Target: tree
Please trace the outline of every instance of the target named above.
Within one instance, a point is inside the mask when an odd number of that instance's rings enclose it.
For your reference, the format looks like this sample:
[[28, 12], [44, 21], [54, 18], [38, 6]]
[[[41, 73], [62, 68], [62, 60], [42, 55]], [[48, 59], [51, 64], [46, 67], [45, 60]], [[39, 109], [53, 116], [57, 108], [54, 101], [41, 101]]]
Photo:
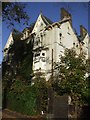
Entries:
[[[14, 76], [21, 76], [24, 78], [22, 79], [28, 82], [28, 79], [30, 82], [32, 75], [31, 77], [32, 71], [33, 55], [32, 51], [33, 47], [33, 43], [31, 39], [32, 38], [28, 38], [28, 42], [29, 41], [27, 45], [27, 41], [21, 41], [20, 38], [21, 34], [17, 33], [18, 34], [13, 33], [13, 38], [14, 40], [13, 45], [12, 43], [8, 49], [7, 54], [8, 58], [7, 56], [8, 59], [4, 62], [3, 69], [3, 76], [5, 79], [5, 75], [8, 71], [8, 77], [10, 73], [12, 77], [12, 80]], [[6, 70], [5, 68], [6, 66]]]
[[61, 56], [60, 61], [61, 62], [56, 63], [55, 67], [56, 69], [56, 75], [54, 76], [54, 80], [55, 80], [53, 84], [53, 87], [56, 92], [60, 95], [62, 95], [66, 94], [70, 95], [72, 99], [72, 103], [76, 104], [76, 103], [80, 104], [84, 103], [88, 101], [87, 99], [88, 93], [88, 82], [85, 76], [86, 72], [86, 65], [85, 58], [84, 54], [77, 55], [74, 49], [66, 49], [64, 55], [65, 56]]
[[40, 114], [42, 110], [44, 113], [47, 112], [48, 96], [48, 85], [44, 75], [44, 73], [40, 72], [38, 72], [34, 74], [34, 77], [32, 81], [32, 86], [34, 89], [35, 91], [36, 89], [37, 101], [37, 109], [39, 112]]
[[[32, 71], [33, 54], [32, 52], [33, 44], [30, 37], [29, 39], [28, 37], [28, 43], [27, 45], [27, 41], [22, 41], [20, 40], [21, 34], [17, 32], [13, 32], [13, 37], [14, 41], [7, 50], [7, 54], [8, 58], [6, 61], [3, 61], [2, 66], [2, 71], [3, 75], [2, 73], [3, 83], [2, 81], [3, 85], [3, 104], [4, 106], [2, 107], [6, 107], [7, 106], [6, 102], [7, 104], [7, 96], [9, 92], [17, 94], [16, 97], [19, 95], [20, 95], [24, 88], [26, 89], [26, 87], [30, 87], [31, 80], [32, 76], [31, 77]], [[18, 85], [20, 86], [22, 87], [18, 87]]]
[[8, 24], [8, 27], [14, 26], [16, 22], [17, 23], [22, 23], [23, 25], [26, 24], [27, 26], [29, 18], [29, 17], [25, 11], [25, 4], [24, 3], [14, 2], [2, 2], [2, 20], [7, 23], [5, 24]]

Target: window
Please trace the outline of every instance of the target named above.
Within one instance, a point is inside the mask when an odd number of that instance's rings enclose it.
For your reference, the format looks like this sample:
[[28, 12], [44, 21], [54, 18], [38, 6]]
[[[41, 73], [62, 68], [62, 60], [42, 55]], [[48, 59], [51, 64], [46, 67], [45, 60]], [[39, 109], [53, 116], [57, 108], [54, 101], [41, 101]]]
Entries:
[[38, 43], [40, 42], [36, 41], [36, 45], [40, 44]]
[[39, 57], [35, 57], [34, 59], [34, 63], [40, 62], [40, 58]]
[[38, 45], [40, 42], [40, 38], [41, 37], [37, 36], [35, 41], [35, 45]]
[[41, 35], [41, 39], [43, 37], [42, 33]]
[[42, 53], [42, 56], [45, 56], [45, 53]]
[[43, 26], [43, 23], [41, 23], [41, 26]]
[[70, 35], [72, 35], [68, 32], [66, 32]]
[[75, 45], [75, 43], [72, 44]]
[[83, 50], [82, 47], [81, 50]]
[[83, 45], [86, 43], [82, 42], [82, 46]]
[[60, 44], [61, 42], [61, 38], [62, 34], [61, 33], [59, 34], [60, 38]]
[[78, 47], [78, 45], [75, 46]]
[[35, 56], [36, 57], [40, 56], [40, 53], [36, 53]]
[[42, 62], [46, 62], [45, 57], [43, 57], [41, 58]]
[[61, 41], [61, 37], [60, 40], [60, 45], [62, 42]]
[[46, 34], [45, 30], [43, 33], [44, 37]]
[[60, 37], [62, 36], [61, 32], [60, 35], [59, 33]]

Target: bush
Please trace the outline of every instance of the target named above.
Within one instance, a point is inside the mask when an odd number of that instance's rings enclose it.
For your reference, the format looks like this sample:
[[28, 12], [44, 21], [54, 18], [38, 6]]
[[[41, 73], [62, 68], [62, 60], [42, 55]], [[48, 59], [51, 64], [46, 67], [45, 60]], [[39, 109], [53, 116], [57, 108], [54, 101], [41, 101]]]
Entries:
[[8, 91], [7, 96], [7, 107], [12, 110], [23, 113], [29, 115], [36, 115], [40, 114], [42, 110], [45, 112], [46, 112], [47, 104], [47, 88], [45, 84], [46, 83], [41, 82], [39, 83], [35, 83], [35, 84], [31, 86], [31, 84], [26, 84], [22, 81], [18, 80], [15, 80], [15, 81], [12, 85], [10, 90]]
[[[22, 81], [17, 80], [14, 84], [13, 88], [14, 87], [11, 91], [8, 92], [7, 97], [7, 107], [12, 110], [23, 113], [29, 115], [34, 115], [38, 114], [37, 107], [36, 98], [37, 94], [30, 85], [28, 85], [22, 84]], [[15, 90], [15, 85], [18, 86]]]

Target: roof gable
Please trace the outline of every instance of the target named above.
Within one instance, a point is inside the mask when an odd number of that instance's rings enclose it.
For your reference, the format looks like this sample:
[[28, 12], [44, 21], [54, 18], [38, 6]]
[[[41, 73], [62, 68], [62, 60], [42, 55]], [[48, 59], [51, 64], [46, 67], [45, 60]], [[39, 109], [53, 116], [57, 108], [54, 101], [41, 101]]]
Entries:
[[13, 41], [13, 35], [12, 34], [14, 33], [11, 32], [8, 39], [4, 48], [4, 49], [9, 48], [10, 45]]
[[37, 32], [38, 32], [48, 25], [54, 23], [46, 17], [42, 15], [42, 14], [41, 12], [37, 19], [33, 29], [32, 32], [32, 33]]

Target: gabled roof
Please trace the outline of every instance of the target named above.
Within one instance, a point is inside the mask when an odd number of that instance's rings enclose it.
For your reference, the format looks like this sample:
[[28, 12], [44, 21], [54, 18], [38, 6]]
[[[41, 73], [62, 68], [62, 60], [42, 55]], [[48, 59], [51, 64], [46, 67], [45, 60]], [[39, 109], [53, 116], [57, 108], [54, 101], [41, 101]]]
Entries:
[[24, 31], [29, 30], [31, 33], [34, 27], [35, 23], [31, 23], [28, 27], [24, 28], [22, 32], [26, 32]]
[[80, 36], [77, 36], [79, 41], [79, 42], [83, 42], [83, 41], [85, 38], [87, 34], [88, 33], [86, 28], [82, 25], [80, 25]]
[[13, 32], [11, 32], [7, 41], [5, 45], [4, 49], [8, 49], [10, 45], [13, 41]]
[[9, 47], [14, 41], [14, 36], [17, 35], [15, 36], [23, 34], [19, 31], [15, 29], [13, 29], [9, 36], [9, 37], [4, 47], [4, 49], [10, 48]]
[[79, 35], [81, 36], [77, 36], [79, 41], [79, 42], [83, 42], [84, 38], [86, 37], [87, 33], [83, 36]]
[[[47, 27], [45, 26], [52, 24], [53, 22], [48, 18], [41, 13], [40, 13], [33, 28], [32, 33], [36, 31], [37, 31], [39, 28], [39, 26], [40, 28], [42, 23], [43, 24], [43, 27]], [[42, 22], [41, 23], [40, 25], [39, 23], [38, 25], [38, 23]], [[36, 29], [37, 29], [37, 30], [36, 30]]]
[[46, 25], [54, 23], [50, 20], [50, 19], [43, 15], [41, 15], [41, 16], [43, 20]]

